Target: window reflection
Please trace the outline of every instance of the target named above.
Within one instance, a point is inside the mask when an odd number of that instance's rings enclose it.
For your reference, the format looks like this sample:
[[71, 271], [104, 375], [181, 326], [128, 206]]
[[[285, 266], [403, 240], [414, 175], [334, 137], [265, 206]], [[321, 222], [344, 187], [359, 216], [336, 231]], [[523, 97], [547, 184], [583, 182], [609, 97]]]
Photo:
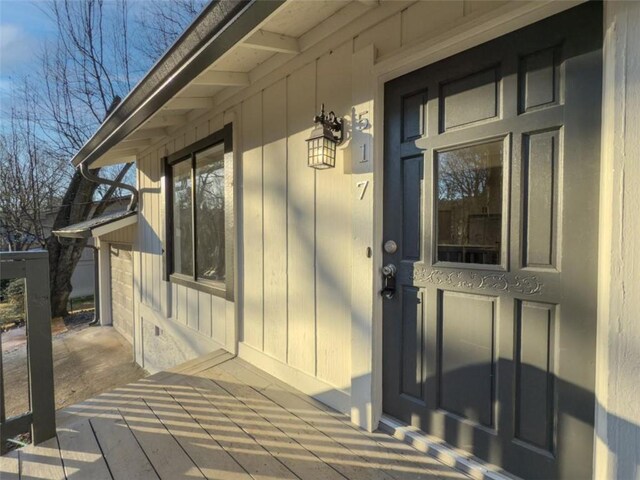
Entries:
[[174, 272], [189, 275], [193, 275], [192, 224], [191, 161], [190, 158], [177, 164], [172, 167], [173, 190], [173, 220], [174, 224], [173, 233], [174, 255]]
[[196, 184], [196, 216], [197, 228], [196, 243], [197, 277], [217, 281], [225, 281], [225, 234], [224, 147], [222, 143], [211, 148], [196, 154], [195, 180]]
[[437, 257], [438, 261], [478, 264], [500, 264], [501, 258], [502, 223], [503, 143], [501, 140], [437, 153], [437, 182], [438, 188], [437, 211]]

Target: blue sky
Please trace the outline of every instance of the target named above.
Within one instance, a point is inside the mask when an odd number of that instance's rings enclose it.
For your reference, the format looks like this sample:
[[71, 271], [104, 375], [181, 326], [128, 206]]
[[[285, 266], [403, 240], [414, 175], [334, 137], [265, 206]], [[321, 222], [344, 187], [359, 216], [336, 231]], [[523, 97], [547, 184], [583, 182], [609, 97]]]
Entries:
[[29, 73], [37, 66], [39, 53], [42, 45], [47, 39], [55, 36], [55, 25], [44, 11], [45, 3], [41, 1], [23, 0], [0, 0], [0, 96], [5, 98], [11, 87], [11, 78]]
[[[10, 98], [13, 82], [20, 79], [24, 76], [38, 71], [40, 55], [44, 44], [48, 41], [56, 38], [56, 24], [48, 12], [48, 0], [0, 0], [0, 112], [4, 112]], [[145, 0], [129, 0], [128, 5], [128, 10], [131, 20], [144, 6]], [[130, 26], [133, 30], [136, 26], [133, 21]], [[106, 6], [111, 2], [105, 0]], [[145, 72], [136, 72], [140, 74]]]

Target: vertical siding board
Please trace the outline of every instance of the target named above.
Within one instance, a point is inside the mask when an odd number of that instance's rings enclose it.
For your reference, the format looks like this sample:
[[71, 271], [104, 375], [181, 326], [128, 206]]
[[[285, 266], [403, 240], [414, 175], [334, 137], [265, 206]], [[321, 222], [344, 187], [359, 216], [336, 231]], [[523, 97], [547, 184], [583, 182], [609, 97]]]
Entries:
[[[451, 27], [455, 21], [463, 17], [464, 11], [464, 2], [461, 0], [446, 0], [448, 1], [428, 2], [417, 2], [402, 12], [402, 45], [410, 44], [414, 41], [427, 36], [431, 37], [436, 35]], [[483, 3], [481, 2], [473, 1], [472, 3]]]
[[146, 243], [146, 236], [144, 202], [143, 192], [144, 188], [144, 166], [146, 157], [141, 157], [136, 164], [137, 170], [136, 174], [137, 178], [137, 186], [139, 193], [138, 209], [139, 213], [139, 221], [137, 222], [138, 254], [139, 267], [138, 272], [139, 277], [134, 279], [134, 282], [137, 282], [140, 296], [139, 299], [141, 303], [144, 303], [145, 293], [142, 280], [144, 275], [143, 262], [143, 254], [144, 246]]
[[187, 304], [186, 307], [186, 315], [187, 325], [194, 330], [198, 330], [199, 306], [199, 292], [191, 288], [185, 288], [187, 292], [186, 299]]
[[177, 294], [178, 298], [177, 305], [177, 317], [179, 322], [186, 325], [188, 320], [187, 315], [187, 288], [181, 285], [177, 285]]
[[224, 114], [220, 113], [211, 118], [209, 122], [209, 132], [210, 134], [215, 132], [223, 128], [223, 115]]
[[401, 18], [402, 13], [400, 12], [381, 22], [372, 28], [361, 33], [354, 40], [354, 52], [374, 42], [377, 48], [377, 53], [381, 56], [392, 52], [400, 48], [402, 35]]
[[213, 337], [214, 339], [214, 331], [215, 331], [213, 327], [215, 321], [216, 309], [215, 297], [214, 295], [210, 295], [209, 301], [211, 310], [211, 315], [209, 315], [209, 331], [212, 339]]
[[263, 207], [262, 201], [263, 181], [262, 152], [262, 92], [242, 102], [242, 179], [242, 212], [241, 216], [243, 235], [241, 243], [244, 257], [242, 279], [244, 283], [242, 331], [241, 336], [246, 343], [262, 351], [263, 345]]
[[138, 222], [139, 252], [139, 259], [140, 265], [138, 273], [139, 275], [138, 281], [140, 294], [140, 301], [145, 304], [145, 293], [143, 278], [144, 280], [144, 249], [147, 239], [147, 233], [146, 231], [144, 191], [145, 181], [144, 177], [145, 161], [146, 157], [142, 157], [137, 163], [137, 174], [139, 194], [139, 202], [138, 207], [142, 221]]
[[180, 150], [186, 146], [185, 141], [185, 134], [181, 134], [176, 136], [174, 141], [173, 144], [173, 149], [168, 153], [174, 153]]
[[195, 140], [197, 141], [205, 137], [209, 134], [209, 121], [208, 119], [199, 123], [195, 128]]
[[195, 126], [189, 126], [186, 131], [184, 136], [185, 140], [185, 146], [187, 146], [195, 142], [196, 138], [196, 130]]
[[[351, 234], [351, 223], [350, 182], [347, 151], [338, 148], [336, 167], [318, 172], [316, 176], [316, 240], [317, 376], [322, 379], [340, 388], [350, 388], [350, 320]], [[351, 85], [350, 69], [352, 46], [350, 41], [318, 59], [317, 78], [317, 103], [325, 102], [328, 110], [333, 110], [339, 116], [350, 115], [351, 103], [351, 89], [344, 86]]]
[[172, 283], [172, 319], [180, 324], [179, 309], [179, 302], [180, 296], [179, 285]]
[[151, 305], [151, 287], [150, 282], [151, 270], [150, 259], [148, 253], [148, 248], [151, 238], [151, 212], [150, 208], [152, 200], [149, 190], [150, 184], [149, 172], [150, 166], [150, 158], [148, 155], [143, 162], [144, 167], [142, 179], [143, 179], [143, 202], [142, 206], [145, 220], [144, 225], [144, 235], [145, 241], [141, 249], [142, 259], [142, 278], [143, 302], [147, 305]]
[[163, 301], [163, 279], [162, 242], [164, 226], [163, 214], [164, 208], [164, 200], [162, 185], [162, 156], [157, 149], [155, 155], [156, 172], [155, 185], [155, 193], [157, 200], [156, 205], [155, 226], [155, 250], [154, 248], [156, 267], [156, 273], [154, 286], [156, 299], [156, 310], [162, 311]]
[[152, 254], [154, 243], [153, 239], [154, 235], [154, 206], [156, 199], [153, 193], [153, 186], [154, 168], [153, 155], [150, 155], [147, 164], [147, 185], [145, 189], [145, 195], [147, 200], [146, 205], [146, 212], [145, 216], [148, 220], [148, 238], [144, 248], [147, 261], [146, 289], [148, 293], [148, 305], [154, 308], [154, 299], [155, 293], [153, 288], [154, 276], [154, 267]]
[[151, 260], [151, 282], [152, 306], [155, 310], [159, 310], [159, 286], [160, 270], [157, 261], [158, 256], [157, 252], [158, 224], [157, 220], [158, 216], [159, 200], [160, 195], [157, 190], [158, 184], [157, 180], [159, 169], [157, 151], [150, 156], [151, 163], [150, 167], [151, 175], [151, 184], [149, 190], [149, 195], [151, 199], [150, 205], [151, 231], [151, 241], [147, 246]]
[[315, 272], [314, 259], [315, 237], [314, 223], [315, 215], [315, 170], [307, 167], [307, 148], [306, 143], [311, 125], [309, 121], [315, 109], [315, 96], [309, 92], [315, 92], [316, 70], [314, 62], [293, 73], [287, 80], [287, 110], [288, 198], [287, 202], [288, 290], [288, 363], [293, 366], [311, 375], [315, 375]]
[[287, 203], [286, 112], [285, 108], [286, 96], [286, 81], [282, 80], [264, 91], [263, 107], [264, 163], [264, 250], [264, 351], [278, 359], [286, 361], [287, 347], [286, 343], [287, 301], [287, 267], [286, 248], [287, 236], [286, 232]]
[[213, 321], [212, 330], [213, 339], [224, 345], [225, 343], [226, 319], [226, 299], [216, 296], [212, 296], [212, 315]]
[[[167, 233], [165, 227], [165, 221], [167, 213], [166, 192], [167, 185], [165, 183], [166, 179], [164, 174], [164, 167], [162, 163], [164, 159], [166, 147], [162, 145], [157, 152], [160, 165], [159, 189], [160, 197], [160, 206], [158, 218], [159, 230], [160, 234], [159, 239], [159, 245], [160, 265], [161, 269], [165, 268], [163, 257], [163, 250], [166, 246], [166, 237]], [[167, 304], [167, 296], [171, 294], [171, 290], [163, 279], [163, 270], [161, 270], [159, 278], [160, 292], [159, 296], [160, 302], [160, 310], [165, 315], [170, 315]]]
[[177, 301], [178, 295], [177, 290], [177, 286], [174, 282], [171, 285], [171, 298], [173, 299], [172, 304], [172, 310], [170, 314], [170, 315], [173, 319], [174, 320], [178, 321], [177, 312]]

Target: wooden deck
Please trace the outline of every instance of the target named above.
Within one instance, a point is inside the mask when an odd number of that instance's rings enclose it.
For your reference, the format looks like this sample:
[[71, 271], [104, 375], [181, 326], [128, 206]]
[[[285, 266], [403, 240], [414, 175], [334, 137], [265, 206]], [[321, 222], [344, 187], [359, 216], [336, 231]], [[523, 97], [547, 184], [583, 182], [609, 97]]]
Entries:
[[225, 352], [220, 351], [187, 363], [174, 370], [157, 374], [59, 412], [57, 436], [41, 445], [25, 447], [0, 458], [0, 476], [2, 480], [25, 479], [168, 479], [309, 479], [411, 480], [426, 479], [468, 479], [465, 475], [383, 433], [367, 433], [351, 424], [348, 418]]

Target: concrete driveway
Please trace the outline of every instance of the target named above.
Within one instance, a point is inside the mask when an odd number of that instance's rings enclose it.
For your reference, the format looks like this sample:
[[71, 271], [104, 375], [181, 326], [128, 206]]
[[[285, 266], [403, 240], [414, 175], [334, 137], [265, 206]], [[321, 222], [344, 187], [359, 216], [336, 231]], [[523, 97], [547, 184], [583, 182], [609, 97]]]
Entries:
[[[65, 329], [53, 328], [53, 354], [56, 409], [80, 402], [103, 392], [136, 381], [148, 374], [133, 362], [132, 347], [122, 336], [111, 327], [92, 327], [85, 324]], [[20, 332], [18, 328], [9, 335], [3, 333], [3, 362], [7, 417], [28, 411], [28, 385], [26, 355], [26, 344], [19, 341]]]

